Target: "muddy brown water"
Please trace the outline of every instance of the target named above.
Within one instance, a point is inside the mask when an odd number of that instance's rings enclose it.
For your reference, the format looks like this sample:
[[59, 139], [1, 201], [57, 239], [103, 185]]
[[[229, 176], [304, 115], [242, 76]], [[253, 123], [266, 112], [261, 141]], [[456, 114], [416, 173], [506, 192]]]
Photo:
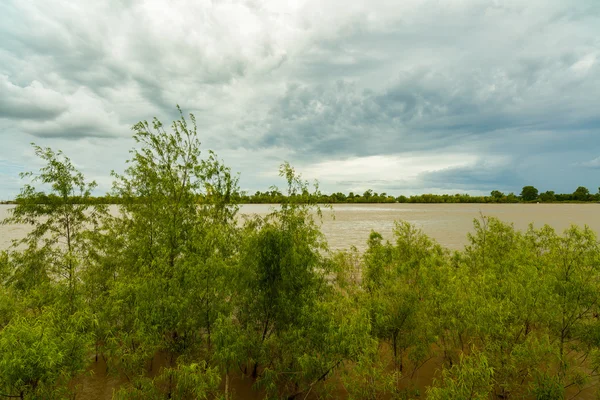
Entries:
[[[356, 204], [334, 205], [332, 212], [324, 208], [322, 230], [332, 250], [341, 250], [356, 246], [361, 252], [365, 249], [369, 233], [373, 230], [380, 232], [387, 239], [393, 239], [394, 221], [405, 220], [419, 227], [428, 235], [442, 245], [450, 249], [459, 250], [468, 242], [467, 233], [473, 231], [473, 220], [483, 215], [496, 217], [505, 222], [513, 223], [516, 229], [525, 230], [531, 222], [536, 228], [548, 224], [560, 233], [572, 224], [582, 226], [586, 225], [600, 233], [600, 204]], [[127, 381], [124, 377], [117, 377], [105, 374], [106, 366], [102, 360], [90, 366], [89, 373], [76, 379], [75, 382], [79, 387], [76, 398], [86, 400], [111, 399], [114, 390]], [[424, 388], [431, 383], [439, 367], [439, 360], [432, 360], [421, 367], [416, 374], [414, 384], [421, 389], [421, 396], [426, 398]], [[8, 248], [12, 240], [22, 238], [29, 230], [29, 226], [15, 225], [0, 225], [0, 250]], [[235, 392], [234, 398], [248, 400], [261, 398], [260, 394], [251, 390], [251, 381], [238, 377], [232, 377], [232, 388]], [[266, 215], [276, 206], [268, 205], [242, 205], [239, 214], [254, 215]], [[594, 399], [596, 388], [589, 388], [579, 394], [575, 389], [567, 394], [567, 398], [582, 399]], [[0, 221], [8, 216], [8, 210], [13, 206], [0, 205]], [[334, 396], [343, 399], [345, 393], [342, 387]], [[116, 213], [117, 208], [113, 206], [111, 210]]]
[[[539, 228], [546, 224], [561, 232], [573, 224], [581, 226], [586, 225], [600, 233], [600, 204], [592, 204], [349, 204], [333, 205], [333, 212], [324, 208], [322, 229], [332, 250], [346, 249], [353, 245], [364, 251], [370, 231], [375, 230], [379, 232], [387, 239], [392, 239], [393, 235], [394, 221], [405, 220], [417, 226], [443, 246], [455, 250], [461, 249], [467, 242], [467, 232], [473, 232], [473, 220], [481, 215], [497, 217], [503, 221], [511, 223], [518, 229], [525, 230], [530, 222]], [[13, 239], [22, 238], [30, 228], [22, 225], [0, 225], [0, 250], [7, 248]], [[266, 215], [276, 206], [260, 204], [240, 206], [240, 215]], [[9, 215], [8, 210], [13, 206], [0, 205], [0, 221]], [[111, 211], [116, 212], [116, 207], [112, 206]]]

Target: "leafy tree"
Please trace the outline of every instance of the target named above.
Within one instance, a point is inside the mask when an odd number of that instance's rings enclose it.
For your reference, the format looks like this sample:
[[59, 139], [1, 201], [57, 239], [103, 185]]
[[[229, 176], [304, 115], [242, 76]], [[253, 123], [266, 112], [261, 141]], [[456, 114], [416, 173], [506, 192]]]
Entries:
[[[181, 118], [173, 123], [169, 133], [156, 118], [151, 125], [144, 121], [133, 126], [134, 138], [141, 147], [132, 150], [132, 158], [124, 175], [115, 175], [114, 194], [122, 199], [120, 216], [106, 219], [106, 236], [99, 240], [94, 274], [95, 284], [100, 286], [96, 303], [103, 321], [98, 330], [98, 341], [106, 344], [102, 350], [108, 355], [111, 366], [130, 377], [134, 384], [141, 396], [153, 394], [161, 380], [149, 382], [145, 376], [147, 363], [159, 352], [167, 353], [168, 385], [160, 388], [172, 394], [190, 375], [198, 358], [209, 361], [212, 350], [212, 330], [219, 313], [227, 313], [229, 280], [227, 270], [237, 247], [237, 228], [234, 222], [237, 207], [232, 204], [233, 194], [237, 192], [237, 179], [210, 151], [207, 158], [202, 159], [194, 116], [190, 125], [180, 111]], [[109, 306], [102, 306], [102, 302], [108, 302]], [[117, 238], [118, 246], [112, 238]]]
[[589, 190], [585, 187], [581, 186], [579, 186], [575, 191], [573, 194], [573, 199], [579, 201], [586, 201], [590, 200], [590, 194]]
[[[21, 178], [31, 178], [31, 184], [25, 184], [17, 198], [17, 205], [11, 209], [11, 216], [1, 223], [6, 224], [27, 224], [33, 226], [33, 230], [22, 239], [15, 242], [13, 247], [25, 246], [26, 252], [15, 257], [16, 264], [13, 281], [20, 286], [27, 285], [38, 277], [52, 277], [66, 283], [67, 293], [71, 311], [74, 311], [78, 282], [78, 275], [82, 260], [88, 250], [88, 231], [98, 226], [98, 218], [105, 212], [105, 207], [99, 205], [91, 206], [85, 203], [96, 186], [95, 182], [87, 183], [82, 173], [76, 170], [71, 161], [61, 152], [56, 153], [49, 148], [43, 148], [34, 145], [36, 155], [46, 163], [36, 175], [32, 172], [22, 173]], [[34, 187], [33, 183], [39, 183], [52, 189], [49, 194]], [[43, 278], [37, 282], [44, 282]]]
[[547, 276], [538, 268], [540, 261], [534, 254], [536, 235], [531, 229], [526, 235], [516, 231], [512, 225], [505, 224], [494, 218], [483, 217], [475, 222], [475, 233], [469, 236], [470, 242], [460, 260], [471, 272], [469, 278], [471, 287], [479, 288], [472, 293], [470, 300], [473, 304], [470, 316], [472, 335], [478, 339], [474, 342], [481, 346], [495, 372], [497, 395], [504, 397], [525, 395], [528, 389], [525, 385], [527, 379], [532, 378], [538, 366], [551, 358], [552, 350], [544, 331], [533, 332], [547, 318], [547, 310], [542, 306], [550, 301], [549, 287]]
[[395, 369], [390, 371], [385, 362], [380, 359], [377, 354], [376, 350], [366, 351], [364, 355], [359, 359], [355, 366], [344, 371], [342, 377], [342, 383], [348, 394], [348, 399], [367, 399], [371, 400], [386, 399], [390, 397], [394, 398], [399, 395], [398, 383], [401, 378], [400, 372]]
[[538, 191], [535, 187], [531, 186], [526, 186], [524, 187], [523, 187], [520, 195], [523, 200], [526, 201], [533, 201], [537, 199], [538, 197]]
[[[303, 393], [316, 392], [319, 385], [325, 391], [323, 383], [346, 360], [356, 360], [366, 346], [371, 346], [370, 327], [365, 310], [354, 309], [350, 302], [328, 284], [327, 276], [334, 271], [322, 254], [327, 251], [323, 236], [313, 216], [314, 211], [320, 216], [320, 209], [313, 204], [294, 201], [299, 194], [308, 192], [308, 183], [302, 180], [288, 164], [283, 164], [279, 174], [287, 180], [287, 202], [264, 218], [257, 217], [247, 221], [243, 229], [237, 281], [238, 285], [234, 314], [244, 341], [230, 341], [234, 348], [242, 344], [246, 357], [239, 359], [242, 370], [256, 380], [256, 384], [273, 397], [296, 397]], [[319, 196], [309, 196], [302, 199], [315, 199]]]
[[369, 304], [374, 332], [380, 339], [388, 341], [392, 349], [394, 365], [401, 373], [404, 369], [404, 360], [407, 349], [412, 349], [411, 358], [414, 364], [419, 364], [421, 358], [428, 353], [430, 339], [426, 336], [427, 330], [421, 323], [423, 319], [422, 299], [425, 295], [421, 277], [423, 269], [437, 265], [442, 262], [444, 254], [440, 246], [434, 243], [419, 230], [405, 222], [397, 223], [394, 230], [396, 242], [394, 247], [389, 243], [383, 244], [381, 235], [375, 232], [370, 233], [369, 247], [365, 255], [364, 284], [369, 294]]
[[72, 316], [65, 317], [58, 309], [47, 309], [38, 317], [15, 316], [0, 332], [0, 386], [3, 396], [23, 399], [28, 398], [56, 398], [68, 395], [68, 383], [75, 374], [83, 372], [86, 365], [87, 354], [90, 338], [85, 326], [87, 322], [83, 319]]
[[434, 400], [474, 399], [483, 400], [488, 399], [493, 387], [493, 382], [494, 370], [489, 366], [488, 361], [484, 354], [475, 350], [468, 356], [462, 356], [459, 364], [454, 365], [451, 369], [443, 371], [441, 382], [436, 380], [433, 387], [428, 388], [428, 398]]
[[543, 202], [552, 202], [556, 201], [555, 191], [547, 191], [540, 194], [540, 200]]
[[[540, 232], [543, 254], [540, 259], [553, 283], [552, 291], [554, 301], [551, 306], [548, 320], [550, 333], [559, 357], [558, 379], [565, 386], [576, 384], [580, 386], [586, 383], [590, 374], [594, 374], [600, 366], [596, 364], [590, 371], [589, 366], [581, 362], [595, 352], [599, 343], [590, 332], [595, 331], [597, 324], [592, 322], [600, 304], [600, 288], [596, 278], [600, 271], [600, 255], [597, 237], [589, 228], [580, 229], [574, 226], [567, 230], [561, 238], [547, 225]], [[584, 356], [575, 357], [572, 352], [577, 352]]]
[[[239, 278], [242, 303], [237, 307], [240, 313], [239, 318], [246, 330], [251, 330], [247, 334], [257, 339], [255, 350], [260, 351], [272, 335], [287, 326], [297, 325], [303, 308], [314, 305], [316, 291], [319, 287], [324, 288], [325, 281], [316, 271], [323, 262], [319, 251], [324, 248], [323, 237], [309, 213], [309, 206], [301, 203], [288, 202], [281, 205], [281, 210], [275, 210], [264, 219], [258, 218], [247, 221], [243, 234], [244, 238], [240, 256]], [[299, 179], [291, 167], [285, 163], [280, 170], [280, 175], [286, 178], [288, 185], [288, 200], [307, 189], [306, 183]], [[259, 364], [267, 360], [259, 360], [258, 354], [251, 368], [253, 377], [257, 377]]]
[[505, 196], [504, 193], [501, 192], [497, 190], [495, 190], [491, 192], [491, 196], [495, 199], [498, 200], [504, 197]]
[[[15, 242], [12, 252], [3, 255], [4, 276], [3, 283], [13, 290], [13, 303], [19, 312], [12, 315], [0, 332], [0, 389], [16, 397], [53, 397], [59, 393], [66, 394], [69, 379], [83, 371], [87, 362], [87, 352], [91, 343], [90, 328], [91, 320], [83, 299], [81, 280], [90, 245], [89, 234], [98, 224], [98, 219], [104, 212], [104, 207], [85, 204], [96, 184], [86, 182], [84, 177], [64, 154], [34, 145], [35, 152], [45, 163], [38, 173], [23, 173], [22, 178], [31, 178], [31, 183], [25, 185], [17, 197], [17, 205], [11, 210], [11, 214], [3, 223], [16, 223], [32, 225], [33, 229], [21, 240]], [[35, 189], [34, 182], [50, 189], [49, 193]]]
[[506, 198], [508, 203], [514, 203], [518, 202], [518, 200], [517, 196], [513, 193], [512, 192], [508, 194]]

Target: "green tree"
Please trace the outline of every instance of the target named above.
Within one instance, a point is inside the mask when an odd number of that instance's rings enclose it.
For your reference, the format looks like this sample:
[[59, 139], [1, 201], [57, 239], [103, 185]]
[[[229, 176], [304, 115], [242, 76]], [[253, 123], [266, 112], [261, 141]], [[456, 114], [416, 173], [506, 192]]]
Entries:
[[372, 345], [369, 333], [370, 327], [365, 310], [356, 309], [330, 286], [327, 277], [334, 271], [323, 255], [327, 250], [324, 238], [313, 216], [320, 215], [320, 209], [310, 202], [318, 197], [318, 191], [306, 197], [309, 202], [296, 202], [297, 194], [308, 192], [308, 186], [289, 164], [283, 164], [279, 174], [287, 180], [287, 201], [264, 218], [257, 217], [247, 221], [243, 229], [237, 280], [236, 301], [233, 308], [244, 348], [240, 361], [242, 370], [256, 380], [256, 384], [266, 390], [270, 397], [296, 397], [303, 393], [316, 392], [318, 386], [346, 360], [356, 360], [364, 348]]
[[556, 201], [555, 191], [547, 191], [540, 194], [540, 200], [543, 202], [552, 202]]
[[501, 199], [505, 196], [504, 193], [501, 192], [497, 190], [495, 190], [491, 192], [491, 197], [497, 200], [499, 200]]
[[429, 399], [436, 400], [453, 400], [458, 399], [473, 400], [477, 399], [482, 400], [488, 399], [493, 388], [494, 369], [490, 367], [487, 359], [484, 354], [474, 350], [472, 354], [468, 356], [462, 356], [459, 364], [454, 365], [451, 369], [447, 369], [443, 371], [441, 381], [436, 380], [433, 387], [428, 388], [427, 394]]
[[[105, 212], [105, 207], [98, 205], [90, 206], [87, 201], [91, 196], [92, 190], [97, 186], [95, 182], [87, 183], [82, 173], [76, 170], [71, 161], [61, 152], [56, 153], [49, 148], [43, 148], [34, 145], [36, 155], [46, 163], [38, 173], [29, 172], [20, 174], [22, 178], [31, 178], [31, 183], [24, 186], [16, 199], [17, 205], [11, 209], [11, 216], [4, 220], [2, 224], [25, 224], [32, 225], [34, 229], [22, 239], [13, 243], [15, 249], [22, 245], [27, 249], [24, 255], [15, 254], [16, 268], [13, 276], [15, 284], [28, 285], [23, 279], [28, 278], [51, 276], [61, 282], [65, 282], [70, 309], [74, 312], [78, 282], [78, 274], [89, 245], [88, 235], [90, 231], [98, 226], [99, 219]], [[36, 189], [34, 183], [49, 187], [50, 193]]]
[[[0, 332], [0, 390], [22, 398], [31, 396], [52, 397], [59, 393], [66, 394], [68, 380], [85, 369], [91, 341], [90, 329], [91, 319], [83, 299], [81, 280], [88, 256], [90, 244], [89, 237], [90, 231], [98, 226], [98, 219], [106, 209], [98, 205], [90, 206], [87, 202], [96, 183], [86, 183], [84, 177], [64, 154], [34, 145], [35, 152], [45, 163], [38, 173], [23, 173], [22, 178], [31, 178], [31, 183], [25, 185], [17, 197], [17, 204], [3, 224], [15, 223], [32, 225], [32, 229], [23, 239], [15, 242], [12, 251], [4, 256], [5, 273], [4, 284], [13, 290], [13, 304], [19, 312], [15, 312]], [[49, 189], [49, 194], [34, 187], [35, 182]]]
[[88, 321], [74, 316], [65, 316], [59, 308], [48, 308], [40, 315], [35, 317], [15, 316], [0, 332], [0, 390], [3, 396], [23, 399], [28, 398], [65, 398], [69, 393], [68, 383], [78, 373], [82, 373], [86, 366], [91, 336], [87, 328]]
[[[133, 150], [129, 166], [123, 175], [115, 175], [114, 194], [122, 199], [120, 216], [106, 219], [106, 235], [98, 243], [99, 248], [95, 271], [95, 284], [101, 288], [95, 303], [102, 315], [98, 341], [106, 344], [100, 349], [108, 355], [110, 365], [130, 378], [134, 386], [126, 390], [144, 387], [141, 396], [164, 391], [172, 397], [185, 381], [192, 378], [195, 363], [210, 360], [213, 351], [212, 340], [213, 327], [220, 313], [228, 314], [230, 293], [228, 271], [237, 247], [238, 238], [235, 216], [238, 207], [231, 203], [237, 190], [237, 180], [212, 152], [202, 159], [194, 115], [190, 115], [190, 125], [180, 110], [180, 119], [173, 122], [169, 133], [157, 118], [150, 124], [144, 121], [133, 126], [134, 138], [140, 147]], [[153, 384], [148, 383], [145, 376], [147, 365], [159, 351], [168, 355], [166, 368]], [[169, 383], [161, 387], [163, 378]]]
[[470, 334], [474, 343], [485, 353], [490, 365], [494, 368], [496, 384], [495, 392], [500, 397], [525, 396], [528, 391], [526, 384], [527, 379], [532, 379], [539, 366], [552, 360], [552, 350], [545, 330], [539, 328], [546, 320], [548, 311], [544, 306], [551, 301], [550, 284], [545, 271], [538, 269], [541, 262], [536, 255], [536, 233], [530, 228], [526, 235], [515, 230], [513, 226], [502, 222], [494, 218], [483, 217], [475, 222], [475, 234], [469, 235], [470, 243], [459, 260], [459, 265], [467, 268], [470, 272], [468, 279], [471, 287], [476, 288], [470, 296], [471, 310], [468, 317]]
[[410, 360], [417, 366], [423, 357], [428, 354], [430, 340], [427, 336], [427, 329], [422, 323], [424, 319], [422, 301], [425, 295], [425, 290], [422, 275], [424, 269], [437, 266], [444, 261], [444, 253], [441, 247], [433, 242], [419, 230], [406, 222], [397, 222], [394, 229], [395, 239], [395, 246], [383, 242], [380, 234], [372, 232], [369, 239], [369, 247], [365, 254], [363, 281], [369, 296], [369, 305], [374, 334], [379, 338], [389, 343], [392, 350], [394, 366], [403, 373], [407, 351], [411, 349]]
[[553, 302], [549, 304], [548, 326], [559, 360], [557, 379], [566, 387], [572, 385], [583, 386], [598, 369], [600, 365], [596, 364], [591, 367], [584, 360], [597, 353], [600, 344], [596, 335], [598, 325], [595, 319], [600, 305], [600, 286], [596, 278], [600, 272], [600, 253], [597, 235], [587, 227], [580, 229], [574, 226], [565, 231], [560, 237], [549, 227], [545, 226], [539, 233], [542, 254], [538, 259], [552, 283]]
[[523, 187], [520, 195], [524, 202], [525, 201], [533, 201], [537, 199], [538, 197], [538, 189], [532, 186], [527, 186]]
[[589, 190], [585, 187], [581, 186], [579, 186], [572, 195], [574, 200], [579, 201], [589, 201], [591, 198]]

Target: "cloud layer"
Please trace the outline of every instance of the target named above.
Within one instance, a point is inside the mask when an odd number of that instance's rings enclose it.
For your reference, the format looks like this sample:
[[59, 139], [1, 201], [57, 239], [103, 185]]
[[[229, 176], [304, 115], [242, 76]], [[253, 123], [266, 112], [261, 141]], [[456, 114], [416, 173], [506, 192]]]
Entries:
[[276, 165], [287, 159], [308, 177], [318, 179], [324, 191], [360, 191], [372, 187], [389, 193], [518, 191], [527, 183], [545, 190], [571, 192], [578, 186], [599, 187], [600, 131], [600, 3], [595, 0], [570, 1], [544, 0], [490, 2], [473, 0], [388, 2], [384, 0], [211, 1], [119, 0], [95, 3], [8, 0], [0, 3], [0, 177], [0, 199], [15, 196], [20, 184], [12, 172], [36, 168], [29, 142], [64, 150], [90, 177], [98, 180], [103, 191], [110, 187], [109, 170], [122, 170], [131, 143], [129, 127], [137, 121], [157, 116], [165, 122], [176, 116], [175, 104], [196, 115], [205, 147], [214, 149], [241, 177], [242, 188], [253, 191], [278, 183]]

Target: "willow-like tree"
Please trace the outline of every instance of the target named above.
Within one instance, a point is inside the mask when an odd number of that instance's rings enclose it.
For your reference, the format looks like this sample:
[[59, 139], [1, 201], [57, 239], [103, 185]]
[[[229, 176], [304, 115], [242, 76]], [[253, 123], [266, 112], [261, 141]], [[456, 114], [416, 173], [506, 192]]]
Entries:
[[388, 342], [392, 350], [394, 367], [403, 372], [405, 365], [405, 357], [410, 348], [410, 358], [414, 368], [418, 368], [421, 361], [427, 358], [431, 340], [428, 336], [427, 327], [422, 323], [425, 319], [423, 315], [423, 300], [426, 296], [422, 270], [435, 267], [444, 262], [444, 253], [441, 247], [430, 240], [423, 232], [406, 222], [397, 222], [394, 229], [395, 245], [384, 241], [379, 233], [372, 232], [368, 241], [369, 246], [365, 254], [365, 264], [363, 282], [368, 294], [368, 305], [375, 334], [381, 339]]
[[[97, 227], [99, 218], [105, 211], [104, 206], [88, 204], [93, 190], [97, 186], [95, 182], [86, 182], [82, 173], [76, 170], [70, 159], [61, 152], [55, 152], [49, 148], [44, 148], [34, 145], [35, 153], [45, 164], [37, 173], [29, 172], [20, 174], [23, 179], [30, 178], [31, 182], [24, 185], [16, 199], [17, 205], [10, 210], [11, 214], [2, 224], [23, 224], [31, 226], [32, 230], [22, 239], [13, 242], [13, 249], [26, 248], [24, 253], [15, 252], [15, 269], [10, 280], [15, 284], [24, 287], [34, 282], [44, 282], [46, 277], [65, 284], [70, 310], [74, 311], [78, 282], [78, 274], [89, 245], [88, 237], [89, 231]], [[34, 187], [36, 183], [49, 190], [49, 192]]]
[[129, 166], [122, 175], [115, 174], [113, 194], [121, 199], [121, 214], [106, 221], [106, 236], [100, 239], [96, 268], [97, 284], [105, 289], [97, 293], [101, 301], [108, 301], [109, 307], [103, 306], [103, 327], [99, 332], [112, 366], [128, 376], [134, 385], [123, 390], [135, 393], [144, 385], [147, 370], [152, 368], [153, 358], [160, 352], [166, 354], [168, 367], [162, 373], [168, 375], [167, 393], [172, 395], [182, 383], [177, 380], [178, 370], [183, 374], [181, 379], [191, 379], [191, 374], [202, 374], [202, 368], [191, 368], [195, 362], [210, 360], [212, 328], [219, 312], [227, 313], [228, 301], [227, 267], [236, 249], [237, 232], [234, 220], [237, 207], [232, 204], [232, 194], [237, 191], [237, 180], [212, 152], [202, 159], [195, 118], [191, 115], [189, 124], [180, 109], [180, 119], [173, 122], [169, 132], [157, 118], [150, 124], [144, 121], [133, 126], [134, 138], [138, 146], [132, 150]]
[[[44, 164], [37, 174], [32, 172], [21, 174], [22, 178], [30, 178], [30, 183], [25, 184], [17, 198], [17, 205], [11, 209], [11, 215], [2, 223], [7, 224], [19, 223], [31, 226], [31, 231], [22, 239], [14, 242], [11, 252], [4, 256], [3, 281], [6, 290], [10, 290], [15, 311], [0, 332], [0, 392], [15, 397], [27, 398], [33, 396], [49, 398], [66, 393], [69, 379], [83, 371], [87, 363], [87, 353], [91, 343], [90, 329], [91, 322], [81, 289], [81, 272], [85, 268], [89, 246], [88, 233], [97, 226], [98, 218], [105, 210], [100, 206], [91, 206], [87, 203], [96, 184], [86, 182], [84, 177], [64, 154], [34, 145], [35, 152]], [[35, 188], [35, 184], [41, 185], [46, 191]]]
[[[349, 300], [337, 293], [327, 280], [332, 268], [325, 258], [326, 244], [315, 219], [320, 210], [309, 202], [319, 196], [309, 194], [308, 184], [287, 164], [283, 164], [279, 174], [287, 180], [287, 202], [264, 218], [257, 217], [246, 222], [242, 234], [233, 322], [221, 324], [221, 329], [235, 329], [242, 340], [230, 340], [228, 345], [240, 355], [235, 359], [244, 372], [256, 380], [256, 385], [264, 389], [270, 398], [295, 398], [326, 389], [324, 382], [347, 360], [357, 360], [364, 350], [371, 346], [370, 327], [365, 310], [356, 309]], [[228, 354], [227, 347], [217, 350], [222, 354]], [[232, 336], [221, 332], [220, 337]]]

